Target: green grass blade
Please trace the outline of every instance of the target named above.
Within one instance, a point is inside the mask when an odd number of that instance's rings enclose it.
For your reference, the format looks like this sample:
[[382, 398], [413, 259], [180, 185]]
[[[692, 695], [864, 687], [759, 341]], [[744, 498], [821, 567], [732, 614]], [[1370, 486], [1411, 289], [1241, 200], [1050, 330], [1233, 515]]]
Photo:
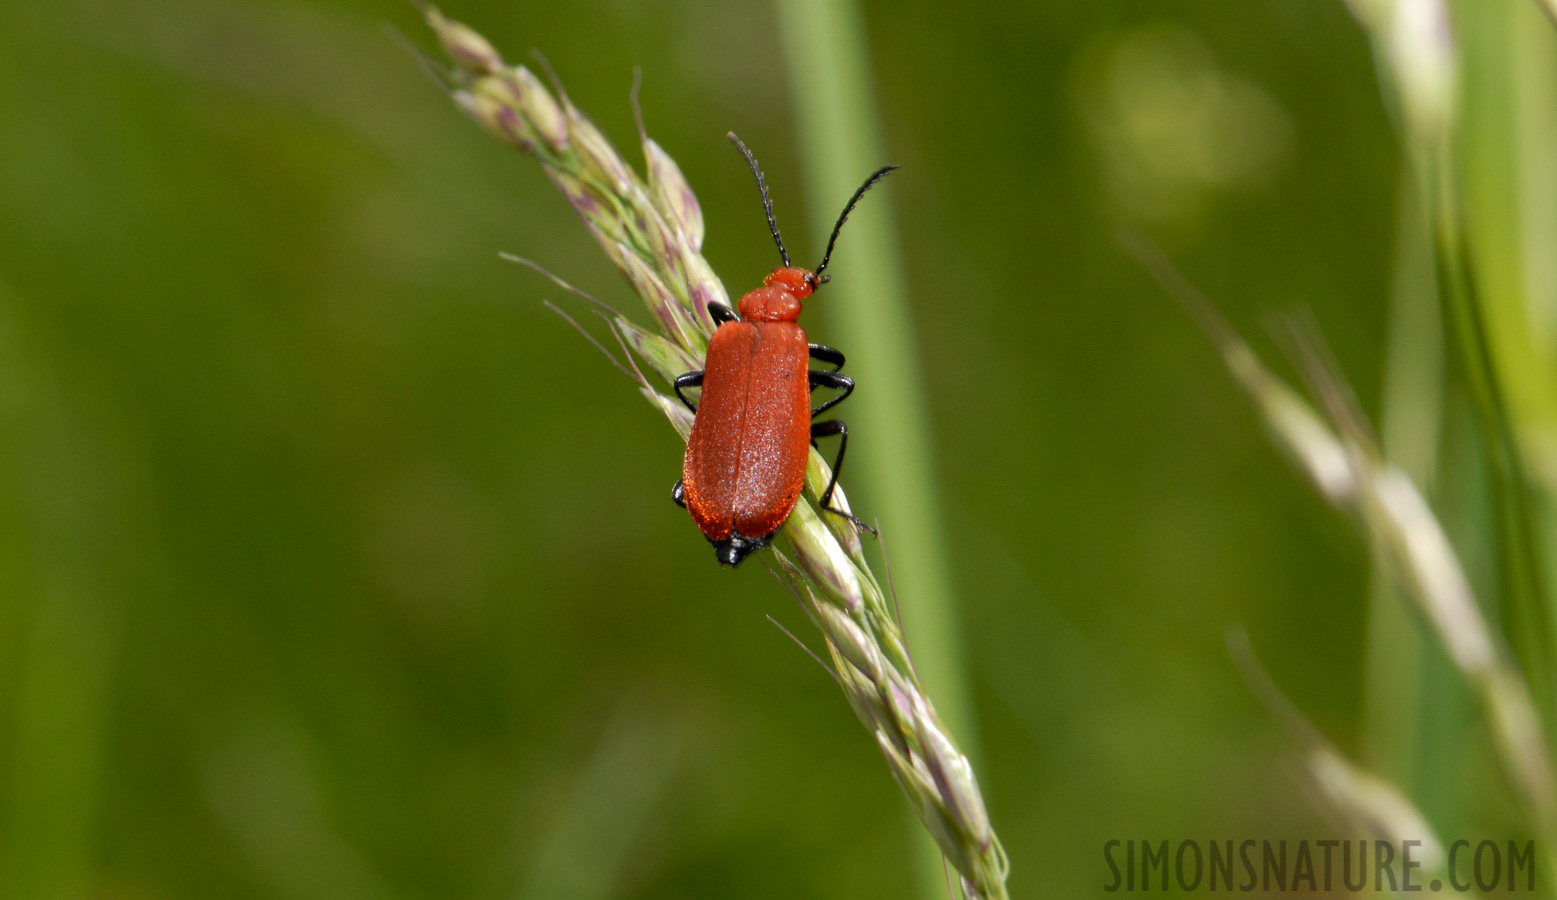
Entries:
[[[919, 363], [914, 344], [899, 250], [886, 196], [872, 196], [852, 215], [840, 241], [834, 270], [838, 275], [815, 304], [823, 310], [860, 386], [846, 415], [860, 436], [849, 476], [868, 500], [860, 505], [879, 517], [887, 538], [907, 636], [918, 671], [941, 716], [972, 757], [977, 756], [958, 622], [952, 595]], [[879, 134], [861, 13], [856, 3], [825, 0], [778, 0], [777, 8], [795, 108], [803, 111], [803, 128], [798, 126], [813, 236], [829, 234], [841, 206], [868, 173], [887, 162]], [[943, 897], [946, 892], [938, 854], [927, 840], [920, 842], [930, 856], [925, 868], [925, 896]]]

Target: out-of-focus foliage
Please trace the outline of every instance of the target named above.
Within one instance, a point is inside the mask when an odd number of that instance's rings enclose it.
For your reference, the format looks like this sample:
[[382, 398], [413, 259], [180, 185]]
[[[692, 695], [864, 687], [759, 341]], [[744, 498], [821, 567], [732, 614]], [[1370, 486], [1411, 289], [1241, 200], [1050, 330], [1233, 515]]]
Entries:
[[[758, 566], [724, 572], [669, 493], [680, 445], [626, 381], [539, 302], [570, 300], [497, 252], [519, 252], [625, 310], [630, 296], [559, 195], [529, 163], [468, 125], [380, 27], [385, 20], [423, 39], [413, 7], [361, 0], [62, 0], [0, 7], [0, 897], [876, 897], [911, 891], [906, 813], [876, 750], [824, 674], [763, 618], [796, 623], [799, 611]], [[1013, 862], [1012, 896], [1099, 892], [1104, 840], [1329, 834], [1281, 763], [1290, 748], [1226, 659], [1224, 627], [1242, 621], [1277, 682], [1343, 751], [1358, 745], [1367, 589], [1366, 550], [1271, 450], [1210, 345], [1114, 244], [1118, 223], [1149, 229], [1249, 336], [1267, 311], [1309, 305], [1369, 410], [1376, 410], [1394, 249], [1400, 157], [1363, 35], [1339, 0], [1068, 0], [958, 4], [865, 2], [891, 160], [904, 165], [889, 189], [905, 248], [980, 728], [980, 782]], [[794, 136], [808, 120], [788, 102], [770, 7], [760, 3], [449, 0], [444, 9], [509, 48], [542, 48], [579, 102], [625, 150], [635, 143], [627, 90], [642, 65], [644, 117], [698, 192], [708, 228], [705, 253], [733, 292], [755, 285], [775, 260], [746, 168], [722, 137], [733, 128], [761, 155], [791, 247], [816, 247], [806, 229]], [[1447, 791], [1498, 790], [1492, 768], [1467, 766]], [[825, 293], [806, 317], [815, 339], [828, 340]], [[832, 271], [850, 278], [847, 246]]]

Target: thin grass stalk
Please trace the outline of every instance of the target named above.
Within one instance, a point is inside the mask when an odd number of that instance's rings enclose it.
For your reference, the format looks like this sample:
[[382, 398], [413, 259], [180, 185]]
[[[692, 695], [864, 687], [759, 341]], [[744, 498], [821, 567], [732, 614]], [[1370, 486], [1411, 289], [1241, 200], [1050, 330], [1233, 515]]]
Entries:
[[1442, 312], [1454, 359], [1473, 400], [1496, 487], [1498, 580], [1516, 650], [1526, 672], [1544, 727], [1551, 733], [1557, 690], [1553, 643], [1557, 642], [1542, 569], [1531, 500], [1535, 485], [1529, 476], [1490, 341], [1461, 197], [1459, 164], [1456, 156], [1460, 69], [1456, 39], [1446, 0], [1350, 0], [1351, 7], [1372, 43], [1382, 85], [1400, 126], [1406, 158], [1416, 173], [1425, 202]]
[[[693, 413], [642, 374], [639, 359], [666, 384], [683, 372], [700, 368], [713, 327], [708, 304], [730, 304], [726, 289], [700, 253], [705, 226], [697, 199], [676, 163], [639, 127], [647, 174], [641, 178], [556, 83], [551, 91], [526, 67], [509, 65], [482, 35], [427, 6], [427, 18], [453, 65], [427, 64], [460, 108], [496, 137], [536, 159], [652, 315], [659, 332], [647, 330], [591, 298], [622, 348], [626, 362], [612, 361], [635, 378], [640, 391], [686, 440]], [[827, 464], [813, 449], [807, 471], [807, 491], [779, 532], [789, 551], [767, 550], [826, 643], [830, 673], [879, 747], [891, 773], [972, 900], [1004, 899], [1008, 861], [990, 823], [972, 766], [922, 682], [885, 593], [867, 563], [859, 537], [844, 516], [819, 516], [815, 502], [831, 476]], [[847, 497], [838, 489], [832, 501], [847, 510]]]
[[1498, 528], [1499, 584], [1510, 607], [1510, 630], [1546, 728], [1550, 730], [1557, 691], [1552, 660], [1552, 624], [1537, 543], [1531, 498], [1535, 489], [1518, 442], [1488, 336], [1459, 201], [1451, 177], [1452, 159], [1437, 161], [1439, 190], [1435, 205], [1434, 242], [1441, 298], [1445, 308], [1449, 333], [1457, 339], [1460, 365], [1471, 391], [1494, 477]]
[[[1538, 323], [1523, 330], [1535, 346], [1529, 381], [1544, 390], [1539, 413], [1521, 418], [1521, 446], [1528, 449], [1533, 478], [1542, 486], [1533, 499], [1545, 581], [1553, 647], [1557, 649], [1557, 597], [1551, 594], [1557, 582], [1557, 468], [1553, 437], [1557, 431], [1557, 294], [1557, 214], [1557, 111], [1557, 30], [1525, 26], [1524, 9], [1516, 7], [1506, 32], [1512, 52], [1512, 79], [1516, 86], [1511, 112], [1516, 154], [1517, 217], [1520, 282], [1516, 302], [1521, 321]], [[1557, 4], [1548, 3], [1546, 9], [1557, 17]], [[1552, 715], [1557, 720], [1556, 703]]]
[[[1401, 177], [1392, 293], [1387, 337], [1380, 437], [1384, 453], [1423, 487], [1433, 485], [1440, 437], [1442, 394], [1442, 328], [1427, 236], [1415, 177]], [[1424, 739], [1437, 729], [1422, 720], [1452, 716], [1458, 722], [1463, 711], [1443, 702], [1425, 703], [1424, 668], [1437, 660], [1424, 654], [1420, 634], [1411, 621], [1379, 548], [1375, 547], [1367, 630], [1363, 756], [1367, 764], [1404, 785], [1417, 785], [1422, 771], [1433, 767], [1423, 759], [1443, 746]]]
[[[1552, 619], [1550, 587], [1557, 575], [1557, 532], [1552, 526], [1557, 426], [1557, 256], [1552, 253], [1557, 230], [1557, 112], [1557, 37], [1538, 9], [1520, 3], [1487, 4], [1461, 2], [1455, 7], [1458, 34], [1462, 36], [1465, 102], [1464, 126], [1457, 150], [1465, 208], [1476, 256], [1476, 278], [1490, 352], [1506, 390], [1506, 407], [1534, 488], [1528, 495], [1540, 542], [1537, 561], [1548, 589], [1547, 612]], [[1548, 638], [1557, 648], [1557, 633]]]
[[[860, 477], [873, 506], [890, 525], [905, 628], [914, 640], [916, 660], [928, 689], [939, 699], [942, 716], [976, 756], [976, 729], [967, 685], [965, 656], [946, 551], [928, 419], [898, 245], [884, 197], [851, 218], [851, 251], [839, 264], [849, 275], [829, 288], [837, 293], [822, 307], [863, 382], [869, 378], [870, 390], [857, 393], [852, 414], [864, 436], [855, 452], [867, 461]], [[868, 44], [859, 5], [853, 0], [777, 0], [775, 8], [790, 81], [813, 236], [818, 240], [832, 227], [839, 197], [846, 197], [862, 176], [885, 161], [876, 105], [872, 94]], [[925, 898], [945, 896], [944, 876], [938, 853], [921, 843], [919, 885]]]

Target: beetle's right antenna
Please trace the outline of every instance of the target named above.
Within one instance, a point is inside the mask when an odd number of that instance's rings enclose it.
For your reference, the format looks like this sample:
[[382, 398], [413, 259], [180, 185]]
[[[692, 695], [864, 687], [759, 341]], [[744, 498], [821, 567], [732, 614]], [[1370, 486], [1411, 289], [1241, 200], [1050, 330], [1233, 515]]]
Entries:
[[873, 173], [861, 186], [849, 200], [834, 227], [821, 262], [814, 272], [818, 284], [825, 283], [828, 279], [823, 276], [823, 272], [827, 266], [842, 227], [853, 209], [868, 190], [892, 171], [900, 166], [895, 164], [885, 166]]
[[787, 267], [791, 265], [790, 257], [784, 245], [773, 214], [772, 205], [763, 175], [753, 155], [746, 146], [734, 133], [730, 132], [726, 135], [735, 145], [743, 155], [751, 167], [759, 187], [764, 208], [772, 235], [779, 249], [783, 263]]

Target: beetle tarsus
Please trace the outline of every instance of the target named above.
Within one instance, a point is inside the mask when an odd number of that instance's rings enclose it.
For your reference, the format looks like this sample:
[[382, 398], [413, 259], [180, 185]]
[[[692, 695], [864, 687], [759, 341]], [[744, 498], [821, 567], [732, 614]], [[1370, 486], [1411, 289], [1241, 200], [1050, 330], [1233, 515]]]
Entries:
[[721, 303], [710, 302], [707, 306], [710, 317], [714, 320], [716, 327], [725, 323], [741, 321], [738, 315], [731, 307]]
[[674, 503], [682, 508], [686, 508], [684, 481], [679, 479], [674, 485], [671, 494], [671, 498]]
[[832, 472], [828, 485], [819, 499], [819, 509], [847, 518], [857, 529], [870, 532], [873, 536], [877, 536], [876, 529], [846, 511], [831, 505], [832, 496], [836, 487], [847, 447], [848, 431], [846, 424], [840, 420], [829, 420], [812, 424], [811, 433], [813, 441], [818, 437], [838, 436], [840, 440], [839, 450], [832, 467]]

